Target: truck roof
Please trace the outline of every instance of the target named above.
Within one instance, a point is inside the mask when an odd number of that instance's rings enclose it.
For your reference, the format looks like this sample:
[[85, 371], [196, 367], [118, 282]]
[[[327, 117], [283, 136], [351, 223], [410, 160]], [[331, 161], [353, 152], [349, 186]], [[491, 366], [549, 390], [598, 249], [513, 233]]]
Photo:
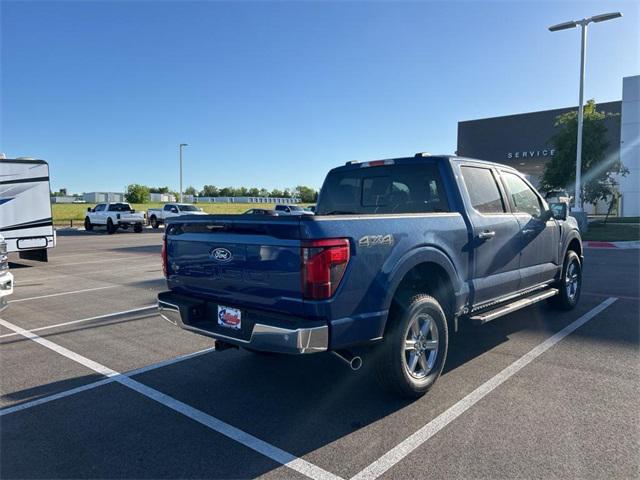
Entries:
[[516, 171], [513, 167], [495, 162], [453, 155], [431, 155], [419, 153], [412, 157], [399, 157], [395, 158], [374, 160], [361, 162], [359, 161], [351, 161], [341, 166], [333, 168], [331, 171], [335, 171], [355, 169], [359, 168], [398, 164], [404, 164], [424, 162], [453, 162], [461, 161], [470, 162], [507, 169], [511, 171]]

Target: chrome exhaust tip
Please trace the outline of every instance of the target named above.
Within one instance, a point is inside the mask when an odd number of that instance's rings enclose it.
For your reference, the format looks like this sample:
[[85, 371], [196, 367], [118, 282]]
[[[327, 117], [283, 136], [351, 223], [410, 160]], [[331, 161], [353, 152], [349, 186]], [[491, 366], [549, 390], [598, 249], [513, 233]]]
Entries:
[[331, 353], [338, 357], [342, 361], [350, 367], [352, 371], [356, 371], [360, 369], [363, 365], [363, 361], [360, 356], [354, 355], [350, 352], [346, 351], [331, 351]]

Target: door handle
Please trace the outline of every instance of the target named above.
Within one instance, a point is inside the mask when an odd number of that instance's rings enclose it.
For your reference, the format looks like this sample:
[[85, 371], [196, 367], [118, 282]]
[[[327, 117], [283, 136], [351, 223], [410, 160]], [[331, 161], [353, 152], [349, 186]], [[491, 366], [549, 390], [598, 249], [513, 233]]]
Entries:
[[526, 228], [522, 230], [522, 232], [524, 235], [528, 235], [534, 233], [535, 233], [536, 230], [532, 228]]
[[495, 235], [495, 231], [492, 231], [487, 230], [483, 231], [478, 234], [478, 238], [484, 240], [490, 239], [494, 237]]

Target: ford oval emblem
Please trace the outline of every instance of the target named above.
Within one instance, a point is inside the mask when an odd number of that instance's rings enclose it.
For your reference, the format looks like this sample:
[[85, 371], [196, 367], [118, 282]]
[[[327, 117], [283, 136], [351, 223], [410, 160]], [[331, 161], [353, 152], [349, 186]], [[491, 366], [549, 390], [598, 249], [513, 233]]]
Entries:
[[231, 261], [233, 257], [231, 251], [225, 248], [216, 248], [212, 249], [209, 255], [213, 260], [220, 262], [227, 262]]

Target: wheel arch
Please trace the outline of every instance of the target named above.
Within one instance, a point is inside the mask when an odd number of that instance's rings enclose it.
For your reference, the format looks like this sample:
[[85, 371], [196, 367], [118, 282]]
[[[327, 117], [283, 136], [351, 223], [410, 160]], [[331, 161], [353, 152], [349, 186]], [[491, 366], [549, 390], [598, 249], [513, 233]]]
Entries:
[[565, 250], [565, 256], [567, 251], [571, 250], [576, 252], [581, 259], [583, 258], [583, 252], [582, 243], [578, 235], [575, 234], [568, 238], [567, 246]]
[[453, 263], [443, 252], [431, 247], [426, 247], [416, 252], [399, 265], [393, 276], [386, 300], [389, 311], [389, 315], [385, 324], [385, 332], [390, 324], [389, 320], [398, 308], [403, 308], [407, 300], [416, 294], [423, 293], [428, 294], [436, 298], [445, 312], [449, 322], [453, 321], [461, 305], [461, 299], [464, 293], [464, 285]]

